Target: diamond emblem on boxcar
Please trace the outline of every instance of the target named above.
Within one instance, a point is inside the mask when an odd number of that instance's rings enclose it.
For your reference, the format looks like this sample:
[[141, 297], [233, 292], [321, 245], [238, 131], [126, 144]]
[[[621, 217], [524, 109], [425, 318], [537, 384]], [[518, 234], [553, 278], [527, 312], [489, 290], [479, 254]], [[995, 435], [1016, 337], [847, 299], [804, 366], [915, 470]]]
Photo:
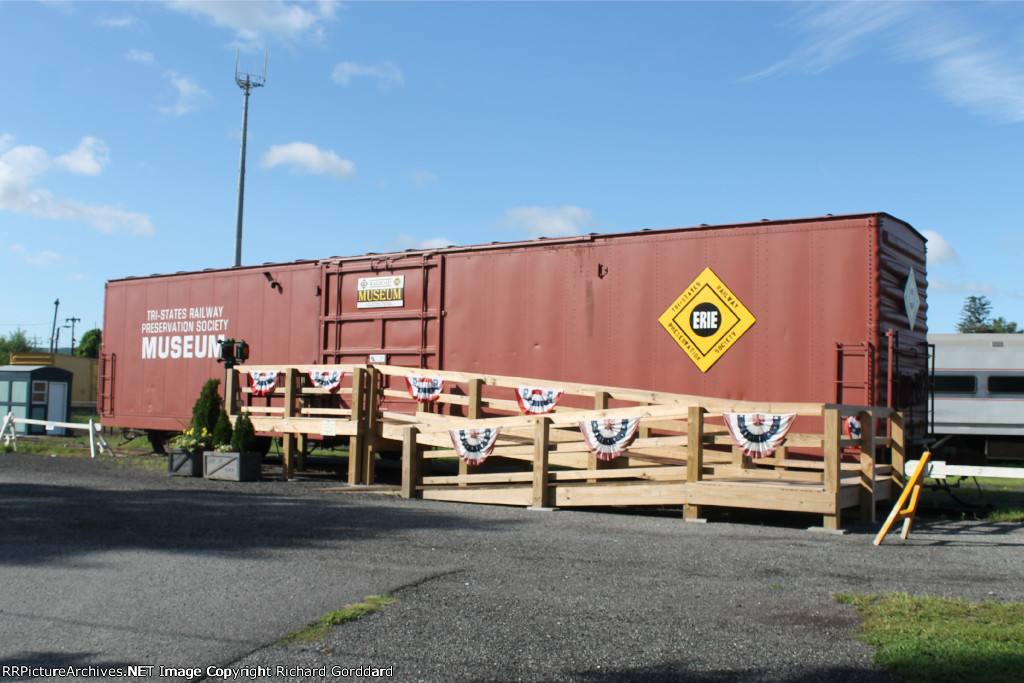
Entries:
[[916, 283], [916, 278], [913, 267], [911, 268], [908, 277], [904, 292], [904, 302], [910, 328], [913, 331], [920, 306], [920, 299], [918, 289]]
[[708, 267], [702, 272], [659, 318], [659, 322], [702, 372], [706, 372], [755, 322], [754, 316]]

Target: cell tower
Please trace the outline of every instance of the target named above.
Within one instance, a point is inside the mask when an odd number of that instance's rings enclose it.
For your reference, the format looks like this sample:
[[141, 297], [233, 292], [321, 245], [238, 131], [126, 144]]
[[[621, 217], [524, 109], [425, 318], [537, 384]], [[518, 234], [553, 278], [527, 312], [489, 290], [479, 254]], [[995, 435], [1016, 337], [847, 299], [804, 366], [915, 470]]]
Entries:
[[266, 70], [267, 54], [265, 53], [264, 67], [262, 76], [255, 74], [243, 73], [239, 71], [238, 62], [238, 50], [236, 50], [236, 59], [235, 80], [238, 86], [243, 90], [244, 98], [239, 176], [236, 217], [236, 229], [234, 255], [234, 267], [241, 266], [241, 251], [244, 197], [245, 165], [246, 153], [248, 108], [249, 96], [252, 89], [264, 86], [266, 78]]

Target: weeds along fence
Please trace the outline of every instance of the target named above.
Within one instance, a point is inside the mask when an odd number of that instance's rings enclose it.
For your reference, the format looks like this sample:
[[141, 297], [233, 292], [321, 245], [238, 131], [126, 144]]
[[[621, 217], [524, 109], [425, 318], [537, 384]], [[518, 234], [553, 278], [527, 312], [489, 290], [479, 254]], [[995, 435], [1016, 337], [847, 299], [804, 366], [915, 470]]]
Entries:
[[[368, 484], [374, 481], [374, 452], [387, 450], [401, 454], [402, 496], [437, 500], [542, 507], [682, 505], [687, 519], [699, 519], [705, 506], [797, 511], [822, 516], [824, 528], [839, 528], [842, 510], [856, 508], [862, 518], [874, 519], [876, 503], [891, 500], [901, 486], [905, 451], [901, 415], [885, 408], [808, 403], [751, 403], [677, 394], [461, 372], [413, 370], [394, 366], [308, 366], [235, 368], [237, 373], [266, 372], [282, 378], [269, 392], [245, 387], [237, 408], [249, 411], [258, 430], [285, 437], [286, 470], [300, 438], [345, 437], [349, 438], [349, 484]], [[794, 414], [794, 423], [781, 446], [768, 457], [754, 458], [741, 452], [725, 423], [724, 413]], [[616, 458], [605, 461], [589, 448], [580, 423], [638, 419], [635, 439]], [[485, 459], [468, 462], [456, 451], [453, 430], [496, 431], [493, 449]], [[550, 413], [526, 415], [516, 393], [524, 388], [559, 390], [561, 398]], [[430, 378], [437, 393], [430, 401], [411, 398], [410, 378]], [[344, 372], [340, 385], [330, 390], [317, 385], [312, 373]], [[859, 432], [846, 429], [850, 417], [859, 422]]]
[[17, 417], [10, 411], [3, 419], [0, 429], [0, 440], [6, 445], [10, 445], [16, 452], [17, 448], [17, 424], [42, 426], [48, 431], [55, 431], [56, 429], [87, 430], [89, 434], [91, 458], [95, 458], [98, 452], [114, 455], [102, 433], [102, 425], [90, 419], [87, 424], [21, 418]]

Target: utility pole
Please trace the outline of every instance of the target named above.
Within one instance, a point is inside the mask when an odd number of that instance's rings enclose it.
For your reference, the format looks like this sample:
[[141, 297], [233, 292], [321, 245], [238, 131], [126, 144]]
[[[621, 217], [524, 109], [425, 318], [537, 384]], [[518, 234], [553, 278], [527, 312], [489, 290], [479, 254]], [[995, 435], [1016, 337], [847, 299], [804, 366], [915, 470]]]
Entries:
[[55, 308], [54, 318], [50, 341], [50, 352], [52, 353], [56, 352], [56, 348], [57, 338], [59, 333], [57, 329], [57, 318], [60, 302], [59, 298], [54, 302]]
[[73, 354], [76, 340], [75, 337], [75, 323], [81, 321], [81, 319], [76, 317], [70, 317], [72, 318], [67, 318], [65, 322], [70, 322], [71, 336], [71, 354]]
[[239, 175], [236, 216], [236, 230], [234, 252], [234, 267], [241, 266], [241, 253], [244, 195], [244, 185], [246, 152], [248, 105], [251, 88], [261, 87], [265, 84], [267, 56], [265, 52], [264, 70], [262, 76], [244, 73], [240, 73], [238, 67], [238, 53], [236, 49], [236, 65], [235, 80], [237, 85], [243, 90], [244, 96]]

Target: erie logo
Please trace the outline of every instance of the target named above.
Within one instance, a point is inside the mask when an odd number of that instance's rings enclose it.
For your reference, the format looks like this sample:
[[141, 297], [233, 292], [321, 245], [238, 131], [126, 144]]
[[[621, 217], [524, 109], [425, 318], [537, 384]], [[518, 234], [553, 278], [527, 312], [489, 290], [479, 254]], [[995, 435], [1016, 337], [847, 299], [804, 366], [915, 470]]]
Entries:
[[702, 272], [667, 309], [659, 318], [659, 322], [688, 356], [702, 372], [707, 372], [738, 339], [753, 325], [756, 319], [710, 268], [705, 268]]

